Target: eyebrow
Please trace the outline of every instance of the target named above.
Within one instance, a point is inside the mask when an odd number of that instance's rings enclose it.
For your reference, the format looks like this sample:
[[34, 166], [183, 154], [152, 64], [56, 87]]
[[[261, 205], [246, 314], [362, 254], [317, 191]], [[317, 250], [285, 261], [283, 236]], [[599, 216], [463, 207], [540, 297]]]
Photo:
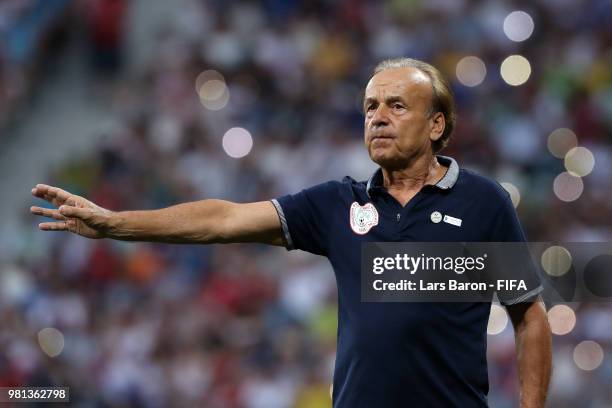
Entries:
[[[407, 102], [400, 96], [396, 95], [392, 95], [385, 98], [384, 102], [389, 105], [395, 102], [401, 102], [405, 104], [407, 104]], [[374, 97], [368, 97], [364, 99], [363, 105], [364, 109], [371, 103], [377, 101], [375, 102], [379, 101]]]

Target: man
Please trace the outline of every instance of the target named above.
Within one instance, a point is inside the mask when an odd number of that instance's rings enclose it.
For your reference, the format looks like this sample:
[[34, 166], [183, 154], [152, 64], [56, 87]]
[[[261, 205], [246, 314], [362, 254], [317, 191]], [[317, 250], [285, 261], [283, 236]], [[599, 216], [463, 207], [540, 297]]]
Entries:
[[[435, 155], [446, 144], [454, 126], [455, 117], [452, 93], [440, 73], [430, 65], [413, 59], [398, 59], [381, 62], [367, 85], [364, 100], [365, 124], [365, 143], [371, 159], [381, 167], [367, 182], [357, 182], [347, 177], [341, 182], [329, 182], [270, 201], [240, 204], [217, 200], [204, 200], [151, 211], [112, 212], [84, 199], [54, 187], [38, 184], [32, 191], [35, 196], [48, 200], [60, 209], [31, 208], [34, 214], [52, 217], [58, 221], [40, 223], [41, 230], [68, 231], [87, 237], [182, 243], [258, 242], [300, 249], [328, 257], [336, 274], [339, 298], [339, 326], [333, 397], [335, 407], [487, 407], [488, 377], [486, 363], [486, 330], [491, 303], [369, 303], [360, 301], [360, 250], [362, 242], [407, 241], [524, 241], [524, 236], [508, 195], [498, 184], [468, 171], [460, 170], [453, 159]], [[522, 407], [543, 407], [550, 375], [551, 357], [551, 339], [545, 311], [541, 299], [507, 305], [515, 329]], [[463, 219], [464, 228], [438, 221], [442, 213]]]

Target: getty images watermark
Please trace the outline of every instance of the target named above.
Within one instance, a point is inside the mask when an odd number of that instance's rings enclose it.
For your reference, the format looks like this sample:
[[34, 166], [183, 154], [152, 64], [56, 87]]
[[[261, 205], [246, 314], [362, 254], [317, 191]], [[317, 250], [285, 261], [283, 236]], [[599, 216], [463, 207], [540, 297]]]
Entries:
[[542, 242], [518, 243], [483, 242], [469, 243], [366, 243], [362, 244], [361, 273], [361, 301], [372, 302], [424, 302], [491, 301], [496, 297], [501, 303], [512, 304], [528, 300], [540, 295], [547, 301], [553, 303], [577, 301], [603, 301], [612, 300], [612, 278], [607, 270], [612, 266], [612, 243], [564, 243]]

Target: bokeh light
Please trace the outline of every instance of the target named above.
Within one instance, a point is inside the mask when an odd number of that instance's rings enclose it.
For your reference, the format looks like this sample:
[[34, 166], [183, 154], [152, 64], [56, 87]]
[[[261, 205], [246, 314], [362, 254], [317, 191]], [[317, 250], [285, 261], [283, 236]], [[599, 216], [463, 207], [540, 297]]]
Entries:
[[572, 176], [583, 177], [589, 174], [593, 170], [595, 163], [594, 157], [591, 151], [584, 147], [574, 147], [569, 150], [566, 155], [564, 161], [565, 167]]
[[225, 82], [224, 76], [219, 72], [215, 70], [205, 70], [199, 74], [196, 78], [195, 85], [195, 91], [199, 94], [202, 86], [207, 82], [211, 80], [217, 80]]
[[58, 330], [54, 328], [45, 328], [40, 330], [38, 334], [38, 341], [40, 346], [44, 353], [51, 357], [55, 357], [59, 355], [63, 351], [64, 345], [64, 337], [62, 333]]
[[225, 82], [217, 79], [212, 79], [203, 83], [200, 89], [199, 95], [202, 105], [206, 108], [210, 110], [216, 111], [224, 108], [229, 101], [229, 90]]
[[581, 196], [584, 187], [581, 178], [572, 175], [567, 172], [563, 172], [556, 177], [553, 183], [553, 190], [556, 196], [561, 200], [567, 202], [575, 201]]
[[206, 70], [198, 75], [195, 82], [195, 88], [198, 95], [203, 106], [208, 109], [214, 111], [219, 110], [225, 107], [229, 101], [229, 90], [222, 74], [214, 70]]
[[544, 251], [541, 256], [541, 264], [546, 273], [551, 276], [558, 277], [564, 275], [572, 267], [572, 257], [569, 251], [565, 248], [561, 246], [551, 246]]
[[502, 62], [500, 69], [501, 76], [505, 82], [512, 86], [518, 86], [524, 83], [529, 79], [531, 72], [531, 67], [529, 61], [524, 57], [520, 55], [511, 55]]
[[526, 40], [532, 35], [534, 28], [534, 23], [532, 17], [527, 13], [523, 11], [513, 11], [505, 17], [503, 25], [503, 30], [506, 36], [511, 40], [517, 42], [521, 42]]
[[569, 307], [565, 305], [555, 305], [547, 313], [550, 326], [552, 333], [556, 335], [565, 335], [569, 333], [574, 329], [576, 322], [576, 316], [574, 311]]
[[548, 148], [552, 155], [560, 159], [565, 158], [566, 154], [573, 148], [578, 145], [577, 138], [575, 134], [571, 129], [565, 128], [559, 128], [550, 133], [548, 138], [547, 143]]
[[501, 333], [506, 327], [508, 323], [508, 317], [506, 312], [504, 308], [496, 304], [492, 304], [490, 312], [487, 330], [488, 335], [495, 335]]
[[602, 347], [597, 342], [588, 340], [580, 343], [575, 347], [573, 355], [575, 364], [582, 370], [589, 371], [596, 369], [601, 365], [604, 355]]
[[223, 95], [226, 90], [226, 85], [224, 81], [214, 79], [205, 82], [200, 89], [200, 93], [199, 94], [200, 98], [204, 99], [208, 101], [214, 101], [220, 99]]
[[484, 80], [486, 75], [486, 67], [484, 63], [480, 58], [473, 56], [466, 56], [457, 63], [456, 72], [457, 79], [464, 85], [468, 87], [474, 87], [481, 84]]
[[223, 136], [222, 145], [226, 154], [233, 158], [241, 158], [249, 154], [253, 146], [253, 140], [249, 131], [243, 128], [235, 127], [228, 130]]
[[514, 207], [517, 208], [520, 202], [521, 196], [520, 197], [520, 192], [517, 187], [513, 184], [508, 182], [500, 182], [501, 185], [509, 194]]

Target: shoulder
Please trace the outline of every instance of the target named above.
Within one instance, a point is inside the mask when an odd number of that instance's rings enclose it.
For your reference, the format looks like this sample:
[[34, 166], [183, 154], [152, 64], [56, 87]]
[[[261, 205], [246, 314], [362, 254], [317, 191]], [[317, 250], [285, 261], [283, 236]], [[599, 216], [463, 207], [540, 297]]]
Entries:
[[487, 177], [468, 169], [460, 169], [459, 176], [457, 182], [457, 186], [464, 194], [468, 194], [481, 199], [485, 198], [490, 203], [496, 202], [502, 205], [511, 199], [508, 193], [498, 182], [491, 178]]
[[459, 182], [464, 196], [470, 197], [470, 205], [476, 215], [478, 222], [488, 226], [484, 241], [509, 242], [521, 242], [526, 240], [524, 233], [521, 228], [519, 219], [509, 194], [499, 183], [492, 179], [479, 174], [470, 170], [465, 169], [460, 172]]
[[330, 203], [337, 200], [341, 193], [344, 183], [336, 180], [330, 180], [313, 185], [293, 194], [289, 194], [278, 199], [282, 203], [283, 203], [289, 200], [295, 202], [296, 204], [300, 203], [309, 204], [320, 206], [326, 206]]
[[310, 194], [332, 195], [336, 195], [342, 188], [344, 183], [340, 181], [336, 180], [330, 180], [312, 186], [303, 190], [303, 192]]
[[362, 189], [365, 191], [367, 183], [367, 181], [358, 181], [353, 178], [350, 176], [345, 176], [342, 180], [341, 182], [338, 182], [340, 187], [347, 188], [351, 188]]
[[342, 181], [336, 180], [332, 180], [319, 183], [303, 189], [295, 193], [279, 197], [277, 200], [282, 203], [289, 200], [299, 202], [305, 200], [312, 203], [321, 204], [329, 203], [331, 201], [349, 195], [353, 195], [355, 191], [360, 190], [361, 189], [365, 195], [365, 182], [358, 182], [349, 177], [345, 177]]
[[357, 181], [351, 177], [347, 176], [340, 181], [336, 180], [327, 181], [313, 186], [303, 190], [293, 197], [303, 197], [311, 202], [315, 202], [319, 205], [324, 206], [331, 210], [331, 205], [340, 202], [344, 203], [356, 201], [361, 203], [368, 201], [367, 188], [367, 181]]

